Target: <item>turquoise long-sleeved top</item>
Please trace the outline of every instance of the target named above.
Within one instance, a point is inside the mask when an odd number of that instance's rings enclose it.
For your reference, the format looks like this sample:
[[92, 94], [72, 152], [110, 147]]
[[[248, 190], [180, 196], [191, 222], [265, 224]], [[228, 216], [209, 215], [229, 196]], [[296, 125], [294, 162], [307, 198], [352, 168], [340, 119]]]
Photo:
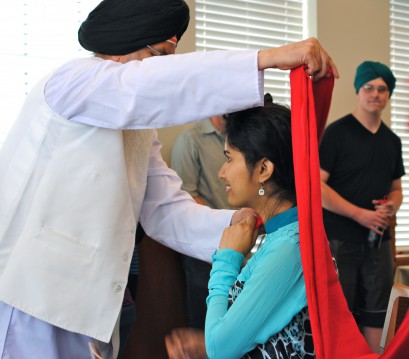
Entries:
[[[286, 326], [297, 313], [307, 306], [305, 284], [302, 269], [299, 242], [299, 233], [297, 207], [294, 207], [268, 220], [265, 225], [266, 235], [264, 242], [260, 248], [240, 271], [244, 256], [239, 252], [229, 249], [217, 250], [213, 256], [213, 265], [209, 282], [209, 295], [206, 301], [208, 305], [205, 328], [205, 339], [207, 355], [211, 359], [236, 359], [263, 343]], [[232, 305], [228, 308], [229, 291], [236, 280], [242, 282], [243, 288]]]

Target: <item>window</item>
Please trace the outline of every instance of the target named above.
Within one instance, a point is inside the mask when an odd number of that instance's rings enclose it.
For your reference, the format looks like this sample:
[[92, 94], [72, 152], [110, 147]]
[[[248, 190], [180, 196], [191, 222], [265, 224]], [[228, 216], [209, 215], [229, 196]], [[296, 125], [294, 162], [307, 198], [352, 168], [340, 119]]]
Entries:
[[[316, 34], [306, 20], [312, 17], [308, 15], [308, 10], [315, 7], [315, 1], [289, 0], [252, 0], [248, 1], [242, 0], [196, 0], [196, 51], [219, 50], [260, 49], [279, 46], [298, 41]], [[289, 72], [272, 69], [265, 72], [265, 92], [270, 92], [273, 97], [274, 101], [290, 103], [290, 95]]]
[[87, 56], [88, 52], [81, 48], [77, 40], [77, 31], [81, 23], [100, 0], [66, 0], [62, 1], [48, 0], [13, 0], [3, 7], [0, 13], [0, 32], [2, 36], [2, 46], [0, 50], [0, 95], [2, 105], [0, 109], [0, 146], [14, 121], [24, 100], [25, 96], [40, 78], [67, 60], [74, 57]]
[[402, 139], [404, 165], [407, 175], [402, 178], [404, 201], [397, 215], [396, 240], [396, 244], [400, 246], [409, 246], [409, 4], [407, 0], [390, 0], [390, 42], [391, 68], [397, 79], [396, 86], [391, 101], [391, 116], [392, 130]]
[[[50, 71], [69, 59], [75, 57], [88, 56], [87, 52], [80, 47], [77, 40], [77, 30], [80, 24], [101, 0], [13, 0], [0, 13], [0, 31], [2, 35], [2, 47], [0, 51], [0, 95], [2, 102], [0, 109], [0, 146], [14, 121], [24, 100], [25, 96], [39, 79]], [[300, 40], [315, 34], [307, 22], [309, 9], [315, 9], [315, 0], [304, 1], [300, 0], [255, 0], [251, 1], [235, 0], [196, 0], [196, 16], [197, 50], [202, 51], [217, 49], [255, 49], [281, 45]], [[271, 93], [276, 101], [289, 102], [289, 83], [288, 72], [269, 69], [266, 73], [265, 90]]]

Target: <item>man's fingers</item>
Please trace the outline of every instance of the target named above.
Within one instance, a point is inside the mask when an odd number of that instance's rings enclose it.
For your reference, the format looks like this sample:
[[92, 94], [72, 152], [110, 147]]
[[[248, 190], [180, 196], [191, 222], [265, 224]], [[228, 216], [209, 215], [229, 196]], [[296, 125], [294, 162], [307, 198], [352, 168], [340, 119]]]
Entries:
[[172, 335], [167, 335], [165, 338], [165, 345], [170, 359], [186, 359], [181, 342], [180, 341], [176, 336]]

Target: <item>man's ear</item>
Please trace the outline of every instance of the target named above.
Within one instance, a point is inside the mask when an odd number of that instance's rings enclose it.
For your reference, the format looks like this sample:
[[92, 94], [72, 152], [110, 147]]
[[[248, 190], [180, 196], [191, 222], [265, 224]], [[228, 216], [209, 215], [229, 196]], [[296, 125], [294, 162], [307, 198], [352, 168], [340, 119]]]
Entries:
[[259, 163], [259, 169], [258, 167], [259, 175], [259, 183], [264, 183], [268, 181], [270, 179], [274, 172], [274, 165], [271, 161], [266, 158], [263, 158]]

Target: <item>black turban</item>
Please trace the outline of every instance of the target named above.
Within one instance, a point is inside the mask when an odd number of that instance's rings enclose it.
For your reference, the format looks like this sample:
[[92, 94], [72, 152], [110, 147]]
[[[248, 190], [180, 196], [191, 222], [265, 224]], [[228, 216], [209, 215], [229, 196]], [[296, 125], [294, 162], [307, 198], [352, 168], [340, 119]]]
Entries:
[[182, 0], [103, 0], [88, 16], [86, 20], [81, 25], [78, 32], [78, 40], [82, 47], [92, 52], [108, 55], [124, 55], [136, 51], [149, 45], [165, 41], [176, 35], [179, 40], [187, 28], [189, 21], [189, 9], [186, 3]]

